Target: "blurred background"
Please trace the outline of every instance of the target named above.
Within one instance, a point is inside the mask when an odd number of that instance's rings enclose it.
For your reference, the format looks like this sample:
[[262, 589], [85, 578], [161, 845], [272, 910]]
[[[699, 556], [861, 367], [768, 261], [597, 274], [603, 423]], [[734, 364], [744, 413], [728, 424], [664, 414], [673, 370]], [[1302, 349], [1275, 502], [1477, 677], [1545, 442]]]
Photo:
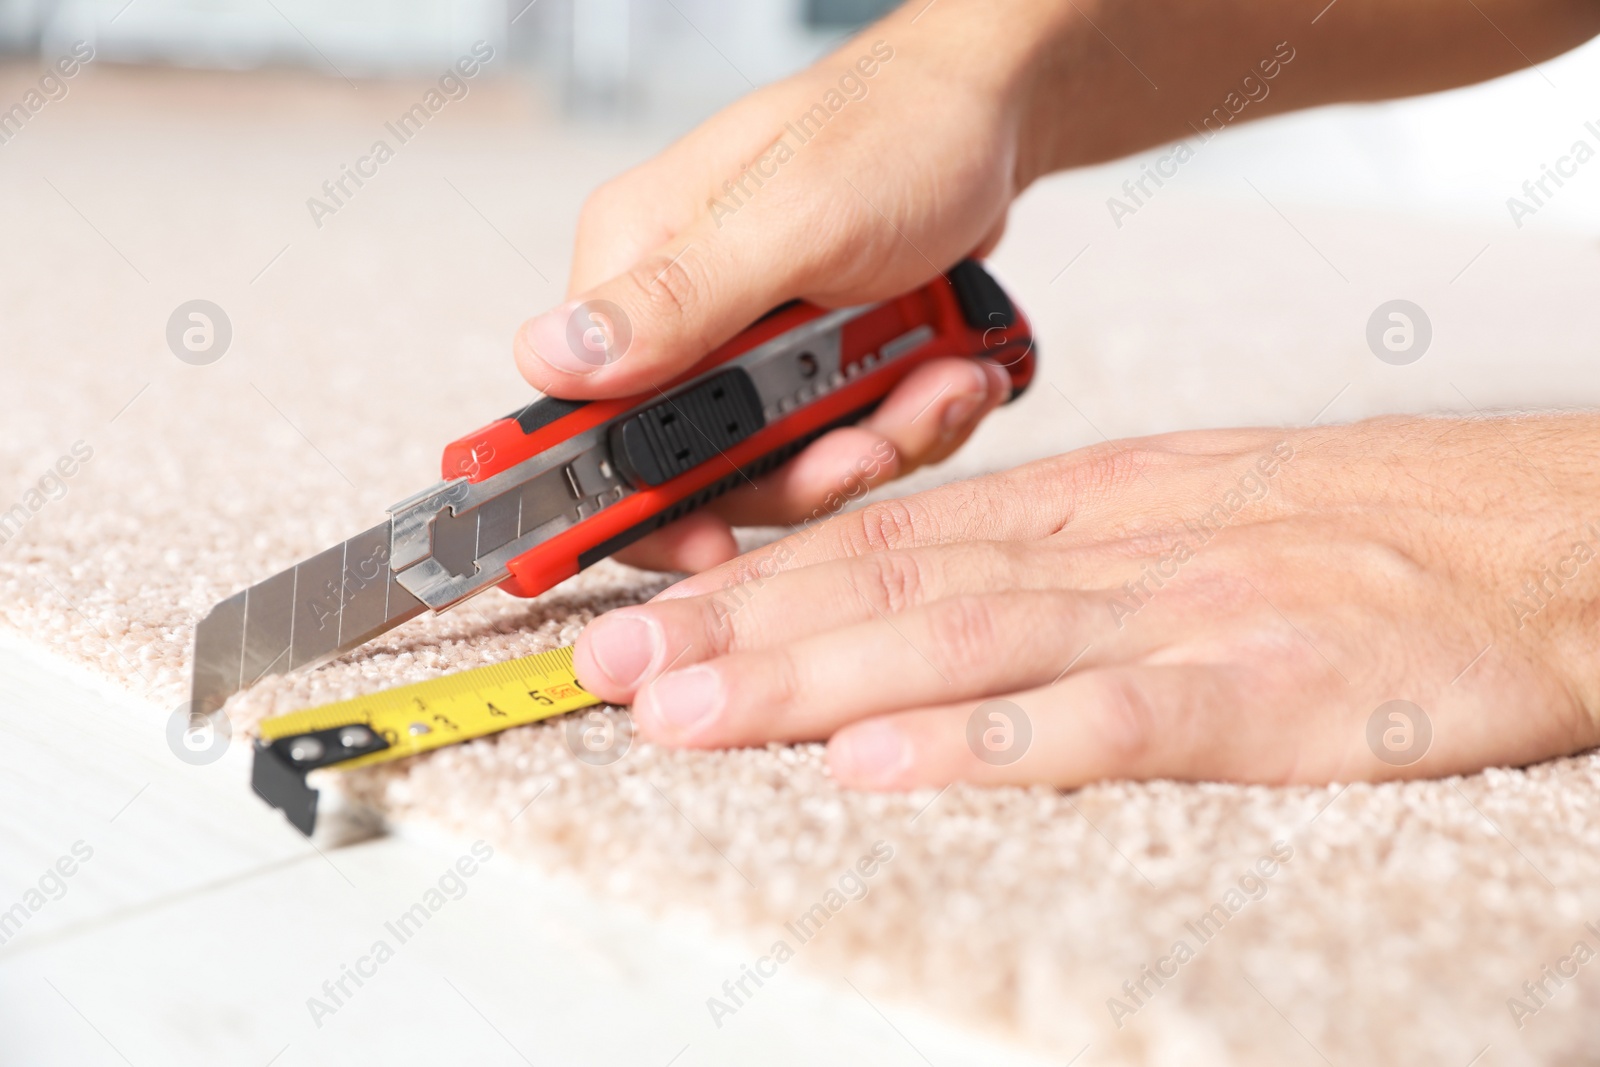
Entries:
[[[803, 66], [839, 36], [893, 6], [888, 0], [764, 0], [747, 3], [683, 0], [341, 0], [0, 0], [0, 47], [13, 55], [55, 56], [80, 39], [90, 41], [103, 61], [229, 70], [277, 66], [300, 67], [341, 78], [404, 77], [449, 64], [472, 42], [483, 39], [504, 50], [517, 70], [573, 112], [673, 121], [705, 113], [743, 91], [748, 80], [761, 84]], [[709, 62], [720, 51], [738, 61]]]
[[[803, 67], [855, 28], [893, 6], [889, 0], [328, 0], [0, 0], [0, 56], [19, 62], [66, 53], [77, 39], [91, 43], [100, 62], [235, 71], [289, 67], [339, 79], [399, 79], [427, 74], [452, 62], [475, 40], [489, 41], [509, 59], [493, 75], [517, 80], [560, 115], [646, 125], [665, 135], [680, 132], [749, 89]], [[1569, 56], [1475, 89], [1397, 104], [1335, 109], [1230, 131], [1227, 144], [1185, 172], [1197, 184], [1232, 181], [1242, 165], [1269, 176], [1281, 191], [1317, 199], [1433, 214], [1504, 218], [1507, 199], [1584, 134], [1583, 123], [1600, 120], [1600, 48], [1592, 45]], [[1581, 192], [1556, 198], [1538, 217], [1539, 226], [1600, 228], [1599, 178], [1585, 174]]]

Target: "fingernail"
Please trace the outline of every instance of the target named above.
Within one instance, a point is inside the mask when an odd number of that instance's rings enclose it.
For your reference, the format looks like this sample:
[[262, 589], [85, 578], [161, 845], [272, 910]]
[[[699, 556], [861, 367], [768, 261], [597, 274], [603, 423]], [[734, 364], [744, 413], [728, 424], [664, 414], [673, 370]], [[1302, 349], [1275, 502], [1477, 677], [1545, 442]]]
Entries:
[[[610, 361], [606, 356], [606, 347], [609, 343], [600, 326], [592, 324], [576, 330], [569, 328], [575, 325], [574, 316], [580, 306], [579, 302], [571, 301], [529, 320], [521, 329], [523, 343], [539, 359], [554, 369], [569, 374], [590, 375]], [[592, 341], [595, 346], [591, 351], [589, 345]]]
[[643, 700], [645, 714], [656, 719], [668, 734], [683, 737], [703, 729], [722, 712], [725, 697], [722, 683], [716, 670], [702, 665], [663, 675], [650, 685]]
[[590, 651], [596, 663], [609, 680], [621, 688], [632, 688], [641, 680], [663, 646], [659, 625], [652, 620], [635, 615], [606, 615], [592, 622], [589, 629]]
[[987, 397], [990, 386], [987, 372], [980, 366], [974, 363], [970, 368], [972, 379], [971, 386], [946, 405], [941, 420], [942, 434], [948, 437], [964, 428]]
[[911, 763], [911, 749], [904, 736], [896, 727], [881, 721], [869, 721], [856, 728], [837, 736], [831, 744], [848, 782], [869, 785], [885, 785], [894, 783]]

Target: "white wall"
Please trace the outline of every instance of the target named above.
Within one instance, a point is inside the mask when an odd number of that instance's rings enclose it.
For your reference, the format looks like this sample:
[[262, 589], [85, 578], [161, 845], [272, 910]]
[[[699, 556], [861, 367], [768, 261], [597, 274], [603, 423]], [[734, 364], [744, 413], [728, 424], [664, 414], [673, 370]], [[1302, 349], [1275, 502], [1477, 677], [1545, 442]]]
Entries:
[[[42, 37], [44, 51], [63, 50], [79, 35], [92, 39], [105, 60], [242, 67], [282, 61], [345, 74], [421, 72], [450, 61], [476, 38], [504, 42], [548, 75], [549, 83], [586, 116], [617, 110], [666, 132], [680, 132], [749, 89], [801, 67], [831, 43], [801, 25], [802, 0], [331, 0], [46, 0], [0, 0], [0, 47]], [[1244, 176], [1276, 201], [1365, 205], [1405, 214], [1446, 216], [1519, 233], [1506, 204], [1528, 180], [1537, 180], [1581, 139], [1600, 157], [1600, 43], [1592, 43], [1566, 56], [1484, 85], [1409, 101], [1329, 109], [1229, 128], [1185, 166], [1178, 181], [1192, 190], [1254, 198]], [[1595, 158], [1523, 221], [1522, 231], [1555, 228], [1600, 232], [1600, 158]], [[1160, 150], [1073, 176], [1110, 197]], [[574, 23], [588, 27], [574, 55]], [[1279, 77], [1294, 77], [1292, 64]]]
[[[1480, 85], [1409, 100], [1370, 105], [1334, 107], [1228, 128], [1181, 169], [1180, 182], [1227, 196], [1255, 197], [1245, 177], [1271, 198], [1303, 203], [1356, 204], [1398, 213], [1451, 218], [1518, 232], [1505, 201], [1512, 196], [1524, 197], [1522, 182], [1537, 179], [1582, 139], [1596, 154], [1559, 188], [1548, 182], [1552, 194], [1534, 215], [1522, 219], [1525, 232], [1552, 226], [1600, 234], [1600, 44], [1598, 40], [1545, 64]], [[1156, 152], [1086, 172], [1081, 179], [1101, 184], [1108, 198]], [[1293, 77], [1292, 63], [1279, 77]]]

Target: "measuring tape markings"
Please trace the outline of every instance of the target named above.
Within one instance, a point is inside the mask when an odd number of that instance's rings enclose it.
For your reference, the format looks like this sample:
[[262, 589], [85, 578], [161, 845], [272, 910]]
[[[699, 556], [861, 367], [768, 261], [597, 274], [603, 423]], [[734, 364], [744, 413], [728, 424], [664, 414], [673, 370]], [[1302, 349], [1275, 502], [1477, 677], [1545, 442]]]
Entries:
[[261, 740], [269, 745], [286, 738], [360, 724], [387, 740], [388, 748], [332, 764], [342, 770], [389, 761], [487, 735], [601, 703], [600, 699], [578, 685], [572, 663], [572, 647], [565, 647], [264, 720], [257, 728]]

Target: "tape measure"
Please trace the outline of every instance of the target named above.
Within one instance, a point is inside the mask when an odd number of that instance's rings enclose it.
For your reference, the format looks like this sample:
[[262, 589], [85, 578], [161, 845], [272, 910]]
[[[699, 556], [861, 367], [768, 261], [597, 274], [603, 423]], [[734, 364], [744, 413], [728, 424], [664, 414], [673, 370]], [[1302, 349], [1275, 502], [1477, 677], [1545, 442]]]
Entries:
[[309, 837], [315, 826], [317, 792], [305, 783], [308, 772], [327, 767], [349, 769], [411, 756], [602, 703], [578, 684], [573, 667], [573, 649], [568, 646], [542, 653], [268, 719], [259, 724], [252, 771], [252, 789]]

